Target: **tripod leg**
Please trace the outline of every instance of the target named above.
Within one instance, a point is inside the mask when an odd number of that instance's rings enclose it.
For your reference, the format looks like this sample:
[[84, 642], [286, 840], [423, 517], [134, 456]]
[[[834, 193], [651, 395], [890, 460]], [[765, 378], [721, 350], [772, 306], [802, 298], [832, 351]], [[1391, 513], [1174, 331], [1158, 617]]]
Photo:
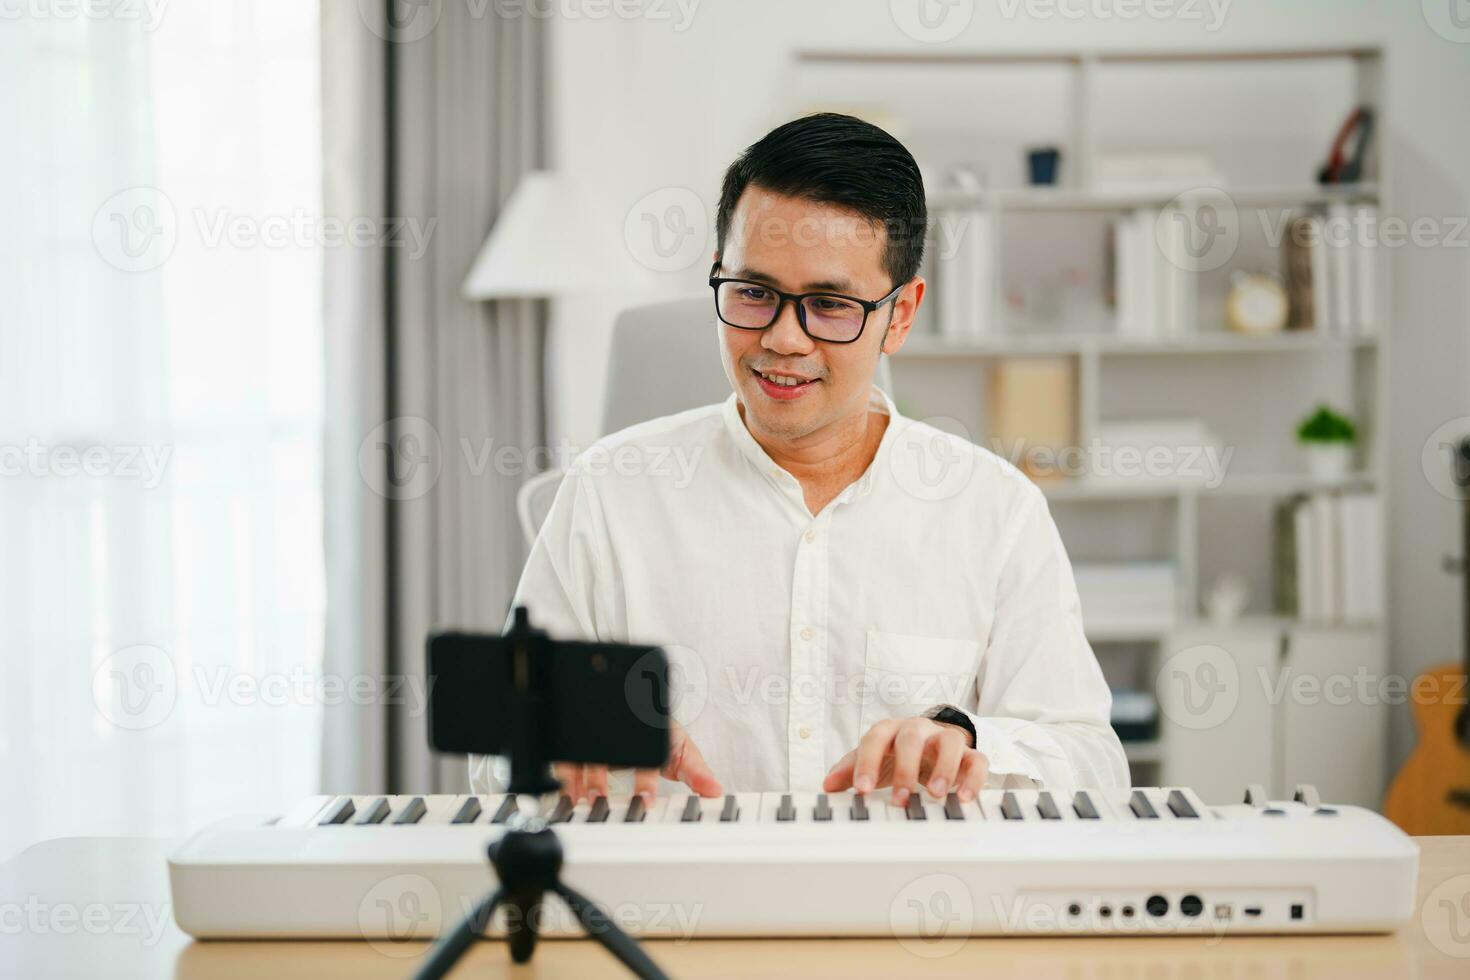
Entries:
[[423, 964], [415, 975], [415, 980], [438, 980], [450, 971], [476, 937], [487, 927], [495, 909], [503, 897], [503, 893], [499, 889], [488, 896], [451, 932], [444, 934], [431, 948]]
[[537, 940], [537, 924], [531, 917], [540, 915], [539, 900], [532, 902], [526, 902], [523, 897], [510, 898], [505, 901], [506, 909], [506, 936], [512, 960], [517, 963], [525, 963], [530, 960], [534, 952]]
[[552, 884], [551, 888], [567, 902], [590, 937], [602, 945], [642, 980], [668, 980], [667, 976], [643, 950], [637, 942], [617, 927], [594, 903], [559, 881]]

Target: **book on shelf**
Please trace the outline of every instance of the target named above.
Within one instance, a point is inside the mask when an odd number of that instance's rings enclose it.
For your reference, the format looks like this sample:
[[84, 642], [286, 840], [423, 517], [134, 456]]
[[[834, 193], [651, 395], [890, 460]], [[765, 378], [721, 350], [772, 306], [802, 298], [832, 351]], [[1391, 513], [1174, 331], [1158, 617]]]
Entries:
[[1337, 202], [1322, 210], [1307, 211], [1293, 216], [1287, 223], [1282, 245], [1282, 270], [1290, 299], [1292, 328], [1314, 329], [1325, 337], [1371, 336], [1377, 329], [1376, 241], [1377, 213], [1376, 205]]
[[938, 336], [945, 342], [959, 344], [981, 340], [994, 333], [994, 214], [982, 209], [972, 208], [945, 213], [941, 219], [951, 224], [951, 234], [941, 237], [942, 249], [936, 259], [936, 275], [939, 295]]
[[1120, 335], [1140, 339], [1161, 339], [1192, 333], [1196, 306], [1196, 275], [1190, 268], [1188, 245], [1189, 229], [1185, 213], [1176, 208], [1157, 209], [1142, 208], [1134, 210], [1113, 225], [1114, 276], [1118, 331]]
[[1278, 507], [1273, 523], [1274, 590], [1278, 612], [1311, 623], [1357, 623], [1378, 621], [1382, 614], [1384, 544], [1381, 508], [1376, 494], [1319, 492], [1291, 498]]

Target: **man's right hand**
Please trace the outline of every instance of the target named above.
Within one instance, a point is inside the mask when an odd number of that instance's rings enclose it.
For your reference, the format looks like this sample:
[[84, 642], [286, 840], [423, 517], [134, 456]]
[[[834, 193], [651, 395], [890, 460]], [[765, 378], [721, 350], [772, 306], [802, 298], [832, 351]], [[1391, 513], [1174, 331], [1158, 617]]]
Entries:
[[[684, 783], [698, 796], [710, 798], [722, 795], [722, 787], [689, 735], [678, 722], [671, 722], [669, 759], [662, 769], [640, 769], [635, 772], [634, 792], [650, 801], [656, 796], [659, 776]], [[608, 795], [608, 768], [603, 765], [587, 765], [558, 762], [554, 768], [555, 776], [562, 782], [562, 792], [574, 800]]]

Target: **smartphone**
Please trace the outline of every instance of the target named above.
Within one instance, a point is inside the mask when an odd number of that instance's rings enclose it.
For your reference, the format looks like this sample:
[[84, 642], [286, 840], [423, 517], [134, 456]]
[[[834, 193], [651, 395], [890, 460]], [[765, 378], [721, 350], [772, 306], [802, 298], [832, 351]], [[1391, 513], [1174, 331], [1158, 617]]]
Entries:
[[[430, 636], [427, 649], [429, 743], [439, 752], [509, 755], [516, 728], [519, 704], [541, 746], [539, 756], [550, 761], [659, 769], [668, 757], [670, 713], [667, 657], [659, 647], [609, 643], [553, 640], [539, 630], [495, 635], [451, 631]], [[525, 658], [515, 656], [516, 643], [524, 644]]]

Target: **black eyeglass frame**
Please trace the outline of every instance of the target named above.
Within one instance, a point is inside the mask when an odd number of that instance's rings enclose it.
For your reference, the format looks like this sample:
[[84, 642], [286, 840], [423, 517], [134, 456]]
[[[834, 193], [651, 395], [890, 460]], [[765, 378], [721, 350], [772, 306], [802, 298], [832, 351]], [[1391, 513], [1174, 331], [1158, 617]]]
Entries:
[[[839, 344], [855, 343], [863, 336], [867, 320], [873, 312], [895, 299], [907, 283], [900, 283], [887, 295], [876, 301], [828, 291], [820, 291], [796, 294], [784, 292], [769, 283], [756, 280], [715, 276], [721, 264], [717, 261], [712, 265], [708, 281], [714, 292], [717, 316], [724, 325], [743, 330], [765, 330], [770, 328], [780, 316], [788, 301], [794, 305], [800, 327], [811, 339], [824, 343]], [[864, 320], [857, 333], [850, 340], [834, 340], [813, 335], [807, 326], [804, 300], [813, 297], [826, 297], [857, 303], [864, 309]], [[724, 283], [745, 283], [768, 290], [777, 295], [778, 302], [768, 323], [761, 327], [745, 326], [733, 323], [725, 319], [720, 309], [719, 290]]]

